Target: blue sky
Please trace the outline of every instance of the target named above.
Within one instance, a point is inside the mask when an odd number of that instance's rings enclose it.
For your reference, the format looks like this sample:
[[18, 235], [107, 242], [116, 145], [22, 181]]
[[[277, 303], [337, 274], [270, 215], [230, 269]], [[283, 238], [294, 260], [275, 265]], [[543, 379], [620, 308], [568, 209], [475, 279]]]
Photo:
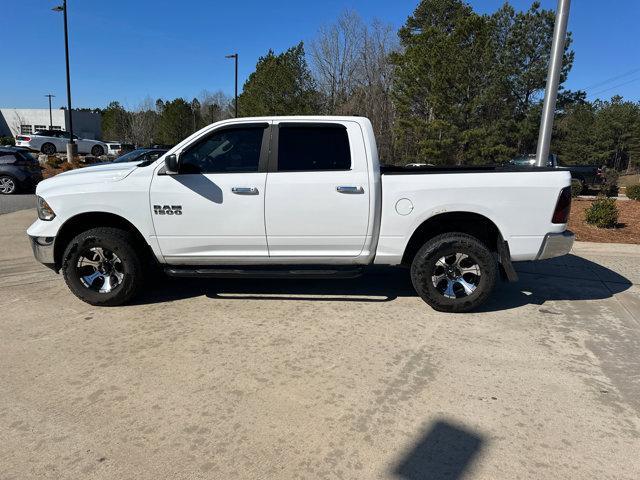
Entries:
[[[118, 100], [126, 106], [134, 107], [146, 97], [171, 99], [180, 96], [191, 99], [203, 90], [233, 92], [233, 61], [224, 59], [224, 55], [238, 50], [240, 57], [240, 86], [259, 58], [270, 48], [280, 52], [302, 40], [306, 43], [314, 38], [320, 26], [332, 22], [345, 9], [355, 10], [366, 20], [378, 18], [399, 28], [413, 11], [419, 0], [327, 0], [323, 1], [277, 0], [267, 3], [263, 1], [161, 0], [69, 0], [70, 41], [73, 107], [102, 107], [112, 100]], [[616, 93], [635, 101], [640, 100], [640, 49], [638, 45], [638, 20], [640, 16], [640, 0], [573, 0], [569, 25], [574, 37], [575, 62], [566, 86], [571, 89], [586, 89], [591, 97], [607, 98]], [[4, 48], [0, 79], [0, 107], [46, 107], [45, 93], [55, 93], [54, 106], [65, 104], [65, 83], [62, 14], [50, 11], [57, 0], [4, 0], [0, 22]], [[502, 0], [470, 0], [478, 12], [492, 12], [502, 4]], [[511, 0], [516, 9], [526, 9], [532, 1]], [[542, 0], [543, 7], [555, 9], [556, 0]]]

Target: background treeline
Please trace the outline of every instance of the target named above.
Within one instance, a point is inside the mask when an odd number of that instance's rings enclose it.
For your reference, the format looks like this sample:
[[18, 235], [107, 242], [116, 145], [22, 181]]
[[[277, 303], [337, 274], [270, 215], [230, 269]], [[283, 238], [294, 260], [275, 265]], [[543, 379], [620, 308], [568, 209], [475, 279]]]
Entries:
[[[479, 164], [503, 162], [517, 155], [535, 152], [555, 14], [534, 2], [527, 11], [517, 12], [508, 2], [491, 15], [476, 14], [470, 5], [460, 0], [422, 0], [399, 32], [381, 21], [366, 23], [355, 13], [347, 11], [333, 24], [324, 26], [306, 49], [302, 42], [281, 53], [270, 50], [258, 60], [254, 71], [245, 82], [238, 103], [240, 116], [315, 114], [367, 116], [374, 125], [382, 161], [386, 163]], [[631, 163], [640, 163], [640, 103], [625, 101], [617, 95], [607, 101], [588, 102], [583, 92], [560, 89], [552, 148], [564, 163], [588, 163], [624, 169]], [[204, 125], [233, 116], [233, 100], [221, 92], [204, 92], [190, 102], [181, 98], [169, 101], [148, 99], [135, 109], [127, 111], [115, 101], [102, 111], [104, 137], [139, 144], [175, 144]], [[562, 77], [564, 82], [574, 62], [570, 33], [566, 41]]]

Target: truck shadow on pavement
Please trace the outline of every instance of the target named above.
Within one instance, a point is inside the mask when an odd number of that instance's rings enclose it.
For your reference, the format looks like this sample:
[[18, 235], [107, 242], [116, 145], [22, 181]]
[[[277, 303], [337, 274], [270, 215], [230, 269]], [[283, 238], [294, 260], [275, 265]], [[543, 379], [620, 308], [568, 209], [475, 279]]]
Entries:
[[453, 424], [443, 420], [437, 420], [431, 427], [403, 456], [402, 458], [392, 470], [394, 477], [403, 480], [456, 480], [463, 477], [480, 451], [485, 440], [482, 436], [458, 425]]
[[[171, 279], [156, 284], [136, 300], [134, 304], [148, 304], [204, 296], [214, 299], [237, 300], [249, 300], [363, 302], [383, 303], [392, 301], [400, 297], [417, 297], [410, 280], [408, 269], [396, 267], [373, 267], [360, 277], [352, 279], [305, 280], [291, 279]], [[491, 298], [480, 308], [479, 312], [503, 311], [529, 304], [543, 305], [546, 301], [561, 300], [589, 300], [609, 298], [630, 288], [632, 281], [603, 266], [580, 257], [569, 255], [560, 259], [536, 262], [523, 262], [515, 265], [521, 280], [515, 283], [498, 282]]]

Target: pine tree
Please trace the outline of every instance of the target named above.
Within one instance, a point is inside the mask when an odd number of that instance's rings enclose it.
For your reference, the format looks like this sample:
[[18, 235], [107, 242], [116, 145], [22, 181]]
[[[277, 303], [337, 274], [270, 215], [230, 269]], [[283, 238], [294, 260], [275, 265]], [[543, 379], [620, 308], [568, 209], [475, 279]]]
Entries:
[[278, 55], [271, 50], [266, 55], [258, 60], [255, 71], [250, 75], [243, 87], [243, 91], [238, 100], [240, 116], [288, 115], [319, 114], [319, 95], [305, 59], [303, 42]]

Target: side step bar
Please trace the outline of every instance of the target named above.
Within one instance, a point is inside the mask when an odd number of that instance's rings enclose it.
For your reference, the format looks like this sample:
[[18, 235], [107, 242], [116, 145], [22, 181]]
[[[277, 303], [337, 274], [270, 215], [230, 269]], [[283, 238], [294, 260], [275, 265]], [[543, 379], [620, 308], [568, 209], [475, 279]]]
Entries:
[[266, 279], [291, 278], [328, 279], [346, 279], [355, 278], [362, 275], [362, 268], [340, 269], [298, 268], [281, 269], [227, 268], [221, 268], [199, 267], [194, 268], [176, 267], [167, 267], [164, 272], [170, 277], [195, 278], [243, 278]]

